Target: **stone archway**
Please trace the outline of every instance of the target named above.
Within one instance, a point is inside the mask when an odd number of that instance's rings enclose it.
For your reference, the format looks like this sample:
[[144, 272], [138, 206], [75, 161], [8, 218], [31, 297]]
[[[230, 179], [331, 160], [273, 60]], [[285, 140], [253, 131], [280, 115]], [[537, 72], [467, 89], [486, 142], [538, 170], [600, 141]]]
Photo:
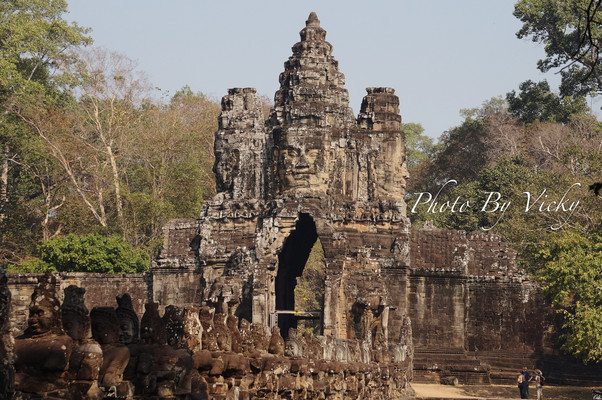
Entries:
[[295, 310], [295, 289], [297, 282], [297, 278], [301, 276], [309, 256], [312, 248], [318, 237], [315, 223], [312, 217], [306, 213], [301, 213], [296, 223], [295, 228], [286, 240], [282, 249], [278, 257], [278, 268], [275, 280], [275, 306], [278, 317], [278, 325], [283, 337], [287, 337], [290, 328], [296, 328], [298, 317], [294, 315], [279, 312]]

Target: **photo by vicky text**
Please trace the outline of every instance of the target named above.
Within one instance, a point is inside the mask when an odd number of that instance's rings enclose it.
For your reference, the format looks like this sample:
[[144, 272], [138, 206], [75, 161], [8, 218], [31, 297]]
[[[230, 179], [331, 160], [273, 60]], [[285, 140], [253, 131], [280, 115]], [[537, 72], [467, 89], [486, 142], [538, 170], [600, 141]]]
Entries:
[[557, 230], [563, 227], [569, 220], [580, 204], [580, 200], [571, 197], [574, 193], [574, 189], [581, 186], [580, 182], [573, 183], [560, 195], [551, 195], [545, 188], [536, 194], [529, 191], [522, 191], [523, 201], [518, 204], [504, 198], [500, 192], [494, 191], [486, 192], [483, 200], [470, 199], [459, 196], [452, 200], [440, 201], [441, 192], [447, 187], [458, 183], [453, 179], [443, 184], [435, 195], [429, 192], [423, 192], [415, 193], [417, 198], [411, 209], [412, 214], [418, 213], [420, 209], [426, 207], [426, 213], [432, 214], [449, 212], [454, 213], [462, 213], [474, 210], [485, 213], [497, 215], [497, 219], [491, 226], [481, 227], [483, 231], [488, 231], [495, 227], [503, 218], [506, 212], [512, 207], [517, 207], [524, 212], [535, 212], [561, 215], [560, 222], [549, 226], [553, 230]]

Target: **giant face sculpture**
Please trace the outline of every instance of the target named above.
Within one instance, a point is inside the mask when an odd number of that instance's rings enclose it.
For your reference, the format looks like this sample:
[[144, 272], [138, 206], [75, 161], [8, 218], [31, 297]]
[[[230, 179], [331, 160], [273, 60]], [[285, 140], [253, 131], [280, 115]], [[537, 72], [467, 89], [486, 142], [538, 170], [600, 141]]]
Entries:
[[303, 132], [305, 134], [296, 133], [294, 134], [290, 133], [277, 135], [275, 138], [274, 159], [276, 165], [277, 175], [282, 193], [293, 190], [297, 193], [318, 192], [326, 193], [326, 185], [328, 181], [328, 175], [325, 170], [324, 166], [326, 165], [324, 158], [325, 154], [321, 137]]

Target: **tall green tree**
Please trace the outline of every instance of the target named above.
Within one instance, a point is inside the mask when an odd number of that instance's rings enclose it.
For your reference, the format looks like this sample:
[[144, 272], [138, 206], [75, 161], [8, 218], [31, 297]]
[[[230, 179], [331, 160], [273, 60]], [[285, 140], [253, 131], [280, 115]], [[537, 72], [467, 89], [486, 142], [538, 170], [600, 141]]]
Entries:
[[599, 232], [581, 232], [577, 229], [570, 229], [556, 235], [549, 235], [547, 243], [541, 246], [537, 255], [543, 266], [536, 275], [544, 290], [563, 318], [563, 349], [586, 362], [598, 362], [602, 361], [602, 238]]
[[[21, 251], [19, 243], [30, 240], [21, 235], [23, 225], [30, 229], [32, 224], [47, 223], [46, 216], [62, 203], [53, 196], [60, 179], [55, 179], [48, 172], [54, 170], [53, 161], [44, 155], [39, 142], [20, 118], [13, 113], [15, 104], [23, 104], [35, 98], [44, 97], [48, 103], [61, 101], [63, 97], [58, 89], [62, 83], [60, 74], [56, 74], [58, 65], [72, 62], [69, 49], [90, 43], [91, 39], [87, 36], [88, 30], [62, 19], [67, 10], [67, 3], [63, 0], [38, 0], [32, 1], [12, 0], [0, 2], [0, 218], [2, 241], [6, 243], [15, 243], [14, 249], [10, 246], [5, 247], [0, 253], [0, 259], [19, 259]], [[36, 202], [41, 197], [44, 203], [45, 213], [32, 213], [30, 201]], [[7, 247], [13, 249], [5, 252]]]
[[160, 241], [163, 225], [171, 218], [196, 218], [199, 214], [202, 202], [215, 194], [215, 180], [212, 170], [214, 160], [213, 151], [214, 134], [217, 129], [217, 119], [221, 109], [218, 103], [201, 93], [195, 93], [187, 86], [172, 96], [167, 103], [149, 104], [144, 107], [138, 129], [131, 134], [129, 147], [122, 153], [127, 165], [124, 186], [126, 201], [126, 213], [130, 243], [139, 246], [155, 248]]
[[411, 184], [408, 191], [433, 190], [452, 178], [460, 183], [470, 181], [477, 178], [481, 170], [489, 165], [502, 153], [516, 154], [518, 150], [520, 133], [517, 129], [515, 119], [508, 115], [506, 102], [502, 99], [495, 97], [486, 101], [478, 108], [460, 110], [464, 120], [462, 124], [447, 131], [439, 139], [439, 143], [433, 147], [431, 162], [425, 164], [420, 168], [415, 170], [415, 177], [410, 176]]
[[517, 33], [518, 38], [530, 38], [535, 42], [545, 45], [546, 57], [538, 62], [538, 68], [544, 72], [557, 68], [561, 68], [563, 82], [561, 91], [563, 95], [586, 94], [590, 92], [600, 92], [602, 88], [602, 66], [599, 55], [602, 44], [602, 2], [598, 0], [519, 0], [515, 5], [514, 15], [524, 23]]

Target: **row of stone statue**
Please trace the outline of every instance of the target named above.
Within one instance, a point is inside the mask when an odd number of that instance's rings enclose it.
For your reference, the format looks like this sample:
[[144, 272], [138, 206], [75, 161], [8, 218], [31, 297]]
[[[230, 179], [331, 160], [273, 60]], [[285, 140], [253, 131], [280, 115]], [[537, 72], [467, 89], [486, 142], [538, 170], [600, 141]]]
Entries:
[[236, 316], [217, 313], [210, 307], [166, 307], [164, 315], [160, 317], [158, 303], [147, 302], [143, 317], [139, 320], [128, 294], [117, 297], [117, 307], [94, 307], [89, 314], [84, 302], [85, 289], [74, 286], [66, 287], [62, 306], [56, 292], [57, 284], [53, 275], [43, 276], [33, 294], [29, 309], [28, 326], [24, 334], [15, 340], [15, 390], [22, 398], [95, 399], [110, 397], [126, 398], [158, 396], [162, 398], [207, 398], [210, 392], [205, 377], [242, 376], [248, 372], [264, 370], [267, 356], [286, 356], [292, 358], [364, 362], [377, 361], [401, 362], [406, 358], [403, 346], [399, 345], [378, 349], [367, 342], [358, 342], [313, 336], [307, 333], [298, 336], [292, 328], [285, 342], [276, 326], [268, 333], [266, 327], [243, 320], [239, 322]]

